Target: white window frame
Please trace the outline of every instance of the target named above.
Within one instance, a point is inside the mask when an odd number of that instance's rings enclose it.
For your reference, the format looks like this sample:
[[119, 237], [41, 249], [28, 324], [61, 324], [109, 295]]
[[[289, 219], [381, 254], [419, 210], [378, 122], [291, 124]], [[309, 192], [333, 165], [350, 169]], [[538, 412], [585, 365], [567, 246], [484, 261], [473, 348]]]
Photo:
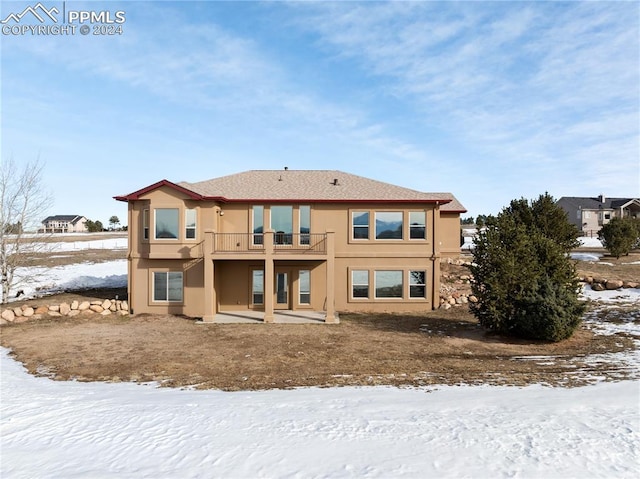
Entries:
[[[409, 288], [408, 292], [409, 296], [409, 299], [426, 299], [427, 295], [427, 270], [408, 270], [408, 284]], [[422, 273], [424, 276], [424, 283], [413, 283], [412, 281], [414, 272]], [[416, 286], [425, 288], [423, 295], [417, 296], [412, 295], [411, 288]]]
[[[197, 209], [186, 208], [184, 213], [185, 235], [185, 240], [197, 240]], [[193, 213], [193, 226], [189, 226], [189, 215]], [[192, 233], [192, 237], [188, 236], [191, 231]]]
[[[350, 295], [352, 299], [357, 300], [369, 300], [371, 297], [371, 286], [370, 288], [371, 281], [370, 274], [369, 270], [363, 269], [352, 269], [351, 272], [351, 293]], [[354, 288], [357, 286], [367, 286], [367, 296], [354, 296]], [[366, 273], [367, 281], [366, 283], [357, 283], [355, 280], [355, 273]]]
[[[152, 271], [152, 301], [156, 303], [182, 303], [184, 299], [184, 275], [182, 271]], [[179, 275], [180, 279], [181, 286], [180, 291], [180, 299], [170, 299], [170, 275]], [[156, 275], [166, 275], [166, 299], [160, 299], [156, 298]]]

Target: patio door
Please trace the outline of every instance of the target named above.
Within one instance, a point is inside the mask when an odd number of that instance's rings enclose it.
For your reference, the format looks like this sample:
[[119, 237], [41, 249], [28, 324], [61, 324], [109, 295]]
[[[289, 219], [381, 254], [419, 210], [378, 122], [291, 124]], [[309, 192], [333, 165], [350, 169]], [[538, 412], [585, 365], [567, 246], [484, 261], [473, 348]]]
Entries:
[[291, 275], [289, 270], [280, 270], [276, 269], [275, 274], [275, 279], [274, 292], [275, 294], [274, 309], [292, 309], [291, 304]]

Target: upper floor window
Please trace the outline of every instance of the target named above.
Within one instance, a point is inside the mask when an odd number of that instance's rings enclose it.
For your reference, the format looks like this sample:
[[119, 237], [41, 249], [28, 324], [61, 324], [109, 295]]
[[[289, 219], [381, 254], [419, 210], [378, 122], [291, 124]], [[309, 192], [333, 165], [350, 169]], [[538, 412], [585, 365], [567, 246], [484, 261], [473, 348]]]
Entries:
[[303, 245], [308, 245], [310, 242], [310, 231], [311, 210], [310, 206], [306, 205], [300, 205], [299, 208], [299, 222], [300, 244]]
[[155, 239], [178, 239], [179, 235], [179, 208], [157, 208], [155, 211]]
[[369, 212], [356, 211], [352, 213], [353, 239], [369, 239]]
[[143, 213], [143, 239], [148, 241], [149, 237], [149, 210], [144, 208]]
[[402, 239], [403, 237], [402, 230], [403, 232], [403, 214], [400, 210], [399, 212], [375, 212], [375, 225], [376, 239]]
[[424, 211], [410, 211], [409, 214], [409, 235], [410, 239], [426, 239], [426, 215]]
[[187, 209], [185, 212], [185, 239], [196, 239], [196, 223], [197, 213], [195, 209]]
[[253, 208], [253, 245], [263, 245], [264, 221], [264, 207], [261, 205], [254, 205]]
[[284, 244], [288, 245], [292, 244], [293, 228], [293, 206], [277, 205], [279, 206], [271, 206], [271, 227], [274, 232], [274, 243], [280, 245]]

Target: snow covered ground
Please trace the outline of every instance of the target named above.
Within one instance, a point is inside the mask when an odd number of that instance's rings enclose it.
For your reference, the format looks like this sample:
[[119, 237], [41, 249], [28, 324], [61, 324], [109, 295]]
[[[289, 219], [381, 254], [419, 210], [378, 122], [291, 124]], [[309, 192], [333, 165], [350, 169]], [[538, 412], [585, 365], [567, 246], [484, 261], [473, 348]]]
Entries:
[[[110, 478], [188, 478], [209, 477], [242, 478], [281, 477], [486, 478], [617, 478], [636, 477], [640, 466], [640, 381], [604, 382], [581, 388], [444, 386], [434, 388], [400, 389], [387, 387], [307, 389], [248, 392], [229, 392], [159, 389], [155, 384], [59, 382], [30, 376], [20, 364], [10, 358], [7, 349], [0, 349], [0, 478]], [[126, 261], [72, 265], [49, 270], [43, 283], [74, 287], [126, 283]], [[640, 304], [640, 290], [596, 292], [586, 289], [583, 296], [603, 303]], [[599, 326], [604, 335], [618, 328], [638, 335], [640, 315], [632, 313], [624, 324]], [[640, 367], [640, 354], [631, 352], [623, 359], [638, 371]]]

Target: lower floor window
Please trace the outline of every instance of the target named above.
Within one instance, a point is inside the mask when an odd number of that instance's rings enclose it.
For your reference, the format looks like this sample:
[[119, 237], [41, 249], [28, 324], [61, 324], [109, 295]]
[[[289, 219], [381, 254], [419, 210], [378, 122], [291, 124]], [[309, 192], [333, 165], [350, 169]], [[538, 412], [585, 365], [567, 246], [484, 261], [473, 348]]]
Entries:
[[352, 273], [352, 298], [369, 298], [369, 272], [365, 270], [353, 270]]
[[403, 298], [403, 272], [400, 270], [394, 270], [392, 271], [375, 271], [375, 294], [376, 298]]
[[183, 272], [153, 272], [153, 301], [183, 302]]
[[410, 298], [426, 298], [426, 271], [409, 271], [409, 294]]
[[252, 275], [252, 300], [253, 304], [264, 304], [264, 270], [253, 270]]
[[310, 304], [310, 270], [299, 270], [299, 304]]

